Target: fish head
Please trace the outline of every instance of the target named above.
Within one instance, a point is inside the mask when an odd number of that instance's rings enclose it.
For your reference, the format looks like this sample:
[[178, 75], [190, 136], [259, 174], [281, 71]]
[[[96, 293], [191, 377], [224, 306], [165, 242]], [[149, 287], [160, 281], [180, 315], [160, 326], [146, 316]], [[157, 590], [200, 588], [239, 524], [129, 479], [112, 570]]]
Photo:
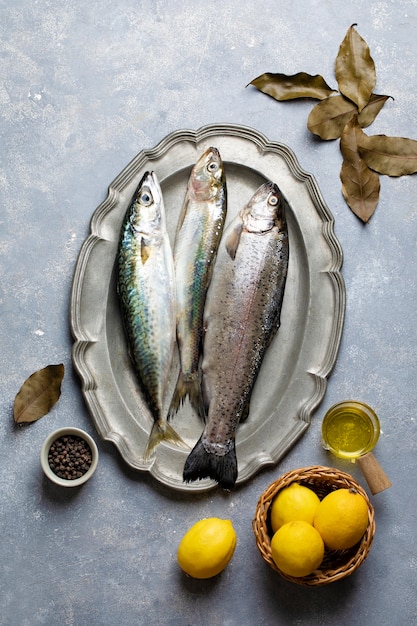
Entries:
[[157, 178], [154, 172], [146, 171], [135, 193], [131, 209], [130, 222], [133, 231], [138, 233], [147, 234], [158, 232], [163, 225], [163, 219], [164, 217], [162, 192]]
[[256, 191], [244, 209], [242, 214], [243, 226], [248, 232], [262, 233], [270, 231], [274, 226], [281, 230], [286, 228], [286, 223], [285, 210], [286, 202], [280, 190], [276, 184], [271, 181], [268, 181], [261, 185]]
[[225, 183], [225, 176], [223, 162], [217, 148], [213, 147], [209, 147], [200, 157], [194, 166], [190, 178], [189, 192], [196, 200], [207, 200], [216, 196], [220, 187], [224, 187]]

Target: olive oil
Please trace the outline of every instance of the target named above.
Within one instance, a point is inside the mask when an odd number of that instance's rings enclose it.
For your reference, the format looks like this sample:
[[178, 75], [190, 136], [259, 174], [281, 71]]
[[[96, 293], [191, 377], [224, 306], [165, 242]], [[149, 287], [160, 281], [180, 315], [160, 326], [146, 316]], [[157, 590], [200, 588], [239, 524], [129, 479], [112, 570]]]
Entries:
[[323, 420], [322, 427], [323, 447], [339, 457], [354, 460], [360, 456], [372, 450], [378, 439], [380, 430], [378, 418], [372, 409], [365, 404], [358, 402], [350, 401], [346, 401], [333, 406], [326, 414]]

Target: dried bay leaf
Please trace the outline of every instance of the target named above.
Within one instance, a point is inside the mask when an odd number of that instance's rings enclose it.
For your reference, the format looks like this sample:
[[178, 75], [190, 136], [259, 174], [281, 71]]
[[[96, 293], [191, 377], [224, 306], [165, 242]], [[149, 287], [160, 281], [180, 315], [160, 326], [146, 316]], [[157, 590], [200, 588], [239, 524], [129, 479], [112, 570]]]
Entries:
[[381, 174], [391, 176], [400, 176], [412, 174], [417, 172], [417, 141], [412, 139], [382, 135], [369, 136], [363, 133], [358, 147], [360, 155], [365, 161], [370, 168]]
[[270, 96], [279, 101], [283, 101], [302, 98], [309, 98], [321, 100], [326, 98], [335, 91], [329, 87], [321, 75], [311, 75], [305, 72], [301, 72], [293, 75], [287, 75], [280, 73], [265, 73], [254, 79], [249, 84], [254, 86], [260, 91]]
[[17, 424], [24, 423], [29, 423], [37, 420], [46, 415], [58, 400], [61, 393], [61, 385], [64, 375], [64, 364], [49, 365], [42, 369], [35, 372], [24, 382], [15, 399], [14, 406], [14, 419]]
[[359, 113], [368, 103], [376, 83], [376, 71], [374, 62], [371, 56], [369, 48], [364, 39], [360, 36], [352, 25], [348, 30], [339, 48], [335, 64], [335, 72], [340, 92], [349, 99], [353, 101], [358, 107]]
[[383, 107], [386, 102], [391, 96], [382, 95], [376, 94], [371, 94], [370, 100], [366, 106], [362, 110], [359, 114], [358, 119], [359, 125], [363, 128], [367, 127], [373, 122], [380, 111]]
[[[366, 166], [366, 164], [361, 158], [356, 165], [344, 160], [341, 167], [340, 178], [342, 185], [342, 193], [345, 200], [349, 207], [355, 215], [365, 223], [369, 221], [373, 214], [379, 201], [380, 183], [378, 174]], [[372, 190], [368, 196], [368, 189]]]
[[[353, 116], [358, 114], [358, 107], [350, 100], [341, 95], [337, 96], [331, 96], [320, 102], [311, 110], [307, 122], [307, 128], [321, 139], [337, 139], [342, 136], [343, 129]], [[378, 94], [372, 94], [369, 102], [362, 110], [358, 117], [359, 125], [363, 128], [372, 124], [378, 114], [390, 96], [382, 96]]]
[[357, 116], [356, 114], [346, 126], [342, 134], [340, 142], [340, 147], [343, 157], [343, 161], [340, 173], [340, 177], [342, 184], [342, 192], [346, 202], [355, 215], [360, 218], [363, 222], [367, 223], [372, 216], [379, 201], [380, 185], [379, 175], [368, 167], [366, 163], [361, 157], [358, 150], [358, 143], [364, 134], [359, 125]]
[[262, 92], [280, 101], [307, 98], [319, 100], [310, 113], [307, 124], [308, 129], [323, 140], [333, 140], [339, 138], [343, 161], [340, 173], [343, 195], [349, 207], [363, 222], [367, 222], [373, 214], [379, 200], [380, 186], [379, 174], [398, 176], [417, 173], [417, 141], [400, 137], [389, 137], [385, 135], [368, 136], [361, 130], [372, 124], [390, 96], [373, 93], [376, 83], [376, 69], [368, 45], [355, 29], [356, 24], [351, 25], [340, 45], [335, 62], [335, 73], [339, 91], [330, 88], [321, 75], [312, 75], [302, 72], [292, 75], [287, 75], [280, 73], [266, 73], [259, 76], [250, 83]]
[[[325, 140], [335, 139], [341, 137], [343, 130], [352, 117], [358, 113], [358, 108], [353, 102], [341, 95], [335, 95], [321, 101], [312, 109], [308, 118], [307, 126], [310, 131]], [[359, 115], [358, 120], [361, 127], [369, 126], [374, 120], [386, 101], [391, 96], [385, 96], [376, 94], [372, 94], [369, 102], [363, 109]]]
[[340, 137], [344, 128], [349, 121], [358, 111], [357, 106], [340, 94], [335, 96], [331, 96], [315, 105], [308, 116], [307, 126], [310, 131], [324, 140], [332, 140]]

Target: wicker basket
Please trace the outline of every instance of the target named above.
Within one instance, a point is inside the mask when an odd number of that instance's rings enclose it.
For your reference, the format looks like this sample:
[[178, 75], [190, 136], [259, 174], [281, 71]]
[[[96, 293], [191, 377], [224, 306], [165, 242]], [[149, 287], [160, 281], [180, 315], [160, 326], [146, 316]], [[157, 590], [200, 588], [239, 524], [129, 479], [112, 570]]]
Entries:
[[[301, 585], [312, 586], [318, 586], [325, 585], [351, 575], [362, 563], [368, 555], [375, 531], [374, 509], [365, 491], [350, 475], [333, 468], [318, 466], [312, 466], [288, 472], [272, 483], [261, 496], [258, 502], [255, 516], [252, 523], [258, 549], [266, 562], [285, 579]], [[298, 578], [289, 576], [280, 571], [272, 559], [270, 540], [272, 536], [272, 530], [270, 524], [270, 507], [274, 498], [280, 490], [294, 482], [297, 482], [308, 487], [317, 493], [320, 499], [335, 489], [353, 487], [366, 499], [368, 506], [369, 523], [364, 535], [359, 543], [352, 548], [345, 550], [331, 551], [326, 549], [324, 557], [319, 569], [307, 576]]]

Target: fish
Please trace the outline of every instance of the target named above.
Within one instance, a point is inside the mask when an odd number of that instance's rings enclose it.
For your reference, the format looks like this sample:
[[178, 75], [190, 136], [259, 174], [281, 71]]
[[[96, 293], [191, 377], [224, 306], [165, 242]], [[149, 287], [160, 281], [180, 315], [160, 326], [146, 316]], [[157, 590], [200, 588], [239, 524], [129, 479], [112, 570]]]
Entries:
[[277, 185], [270, 180], [259, 187], [251, 198], [227, 228], [207, 298], [204, 316], [204, 334], [202, 354], [202, 394], [206, 416], [206, 421], [202, 434], [186, 459], [183, 471], [183, 481], [188, 482], [210, 477], [226, 490], [232, 489], [237, 479], [238, 471], [235, 440], [237, 425], [248, 417], [250, 399], [265, 353], [279, 328], [289, 260], [289, 241], [286, 215], [289, 209], [288, 203]]
[[174, 244], [174, 262], [176, 281], [176, 301], [177, 317], [176, 330], [180, 367], [177, 381], [168, 412], [168, 420], [173, 417], [188, 397], [192, 407], [201, 418], [205, 417], [201, 395], [199, 365], [203, 323], [203, 315], [206, 296], [212, 275], [219, 244], [222, 236], [227, 210], [227, 192], [225, 170], [218, 148], [209, 147], [200, 156], [191, 171], [177, 226]]
[[144, 458], [149, 459], [160, 442], [165, 440], [181, 445], [186, 445], [176, 431], [169, 425], [164, 417], [164, 398], [166, 394], [175, 346], [176, 325], [175, 284], [173, 254], [166, 226], [165, 207], [159, 182], [155, 173], [146, 171], [141, 179], [123, 219], [118, 247], [117, 262], [117, 287], [129, 352], [143, 395], [154, 421], [146, 446]]

